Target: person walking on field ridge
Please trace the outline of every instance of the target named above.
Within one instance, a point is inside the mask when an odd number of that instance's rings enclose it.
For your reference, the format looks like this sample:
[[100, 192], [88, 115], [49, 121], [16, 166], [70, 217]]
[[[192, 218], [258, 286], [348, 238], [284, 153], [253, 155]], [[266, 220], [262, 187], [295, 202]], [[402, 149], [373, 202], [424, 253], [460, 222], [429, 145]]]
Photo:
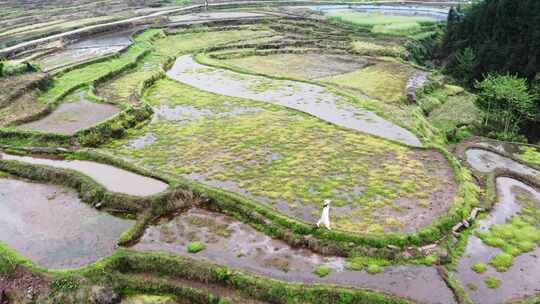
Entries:
[[323, 210], [321, 216], [316, 225], [318, 226], [316, 227], [320, 227], [320, 224], [322, 224], [329, 230], [331, 230], [329, 216], [329, 212], [331, 200], [327, 199], [324, 200]]

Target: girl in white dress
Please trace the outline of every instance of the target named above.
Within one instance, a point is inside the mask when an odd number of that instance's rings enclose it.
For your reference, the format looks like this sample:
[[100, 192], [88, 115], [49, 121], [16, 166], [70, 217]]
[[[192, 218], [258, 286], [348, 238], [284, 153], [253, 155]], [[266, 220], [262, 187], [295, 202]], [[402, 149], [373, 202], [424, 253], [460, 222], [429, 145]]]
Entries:
[[331, 230], [330, 226], [329, 213], [330, 206], [331, 200], [325, 199], [324, 202], [323, 209], [321, 217], [318, 221], [317, 223], [317, 227], [319, 227], [321, 223], [322, 224], [329, 230]]

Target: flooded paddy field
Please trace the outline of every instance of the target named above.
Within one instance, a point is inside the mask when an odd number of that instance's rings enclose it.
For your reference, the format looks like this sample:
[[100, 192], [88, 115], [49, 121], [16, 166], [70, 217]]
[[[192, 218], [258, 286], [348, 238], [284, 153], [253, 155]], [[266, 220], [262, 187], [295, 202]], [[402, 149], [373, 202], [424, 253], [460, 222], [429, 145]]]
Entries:
[[33, 130], [44, 132], [50, 132], [64, 134], [73, 134], [78, 130], [90, 127], [113, 116], [121, 110], [117, 107], [109, 104], [92, 102], [86, 99], [84, 91], [79, 91], [65, 98], [64, 102], [50, 114], [41, 119], [18, 126], [20, 129]]
[[[155, 108], [153, 123], [131, 133], [129, 137], [109, 144], [105, 152], [126, 158], [150, 169], [181, 175], [217, 187], [238, 192], [268, 203], [282, 212], [309, 222], [317, 218], [319, 207], [317, 202], [329, 197], [335, 201], [334, 221], [339, 228], [354, 231], [411, 231], [428, 223], [433, 217], [446, 211], [455, 193], [456, 187], [452, 179], [452, 170], [444, 157], [434, 151], [413, 151], [402, 146], [322, 123], [318, 119], [270, 104], [209, 93], [171, 80], [160, 80], [148, 92], [145, 100]], [[390, 186], [384, 192], [379, 183]]]
[[[139, 242], [132, 248], [143, 251], [157, 250], [206, 260], [238, 269], [288, 281], [297, 281], [309, 283], [327, 283], [360, 288], [371, 288], [388, 292], [416, 300], [422, 303], [454, 303], [453, 295], [433, 267], [421, 266], [394, 266], [384, 267], [380, 273], [371, 274], [366, 271], [352, 271], [346, 269], [346, 262], [343, 258], [319, 256], [306, 250], [292, 248], [282, 241], [275, 240], [240, 222], [226, 216], [198, 209], [192, 209], [172, 219], [164, 219], [156, 225], [149, 227]], [[186, 246], [195, 241], [204, 242], [205, 249], [196, 253], [189, 253]], [[331, 269], [330, 273], [322, 278], [314, 273], [314, 268], [323, 264]], [[433, 292], [437, 293], [437, 297], [431, 297]]]
[[243, 75], [204, 66], [195, 62], [191, 56], [179, 57], [167, 75], [176, 80], [201, 89], [224, 95], [251, 99], [274, 103], [307, 113], [337, 125], [409, 144], [420, 147], [421, 143], [416, 136], [407, 130], [385, 120], [374, 113], [366, 110], [356, 108], [339, 96], [327, 91], [324, 87], [317, 86], [305, 83], [282, 80], [276, 80], [255, 76]]
[[102, 185], [110, 191], [124, 193], [134, 195], [143, 196], [155, 194], [164, 191], [168, 187], [166, 183], [125, 170], [108, 165], [90, 161], [78, 160], [70, 160], [54, 159], [26, 156], [20, 156], [0, 153], [0, 159], [19, 161], [25, 163], [50, 166], [58, 168], [75, 170], [92, 178]]
[[53, 268], [76, 268], [93, 262], [100, 258], [110, 255], [116, 247], [116, 242], [122, 232], [128, 229], [135, 222], [115, 217], [96, 210], [82, 202], [75, 191], [64, 187], [33, 183], [25, 181], [6, 178], [0, 178], [0, 240], [41, 266]]

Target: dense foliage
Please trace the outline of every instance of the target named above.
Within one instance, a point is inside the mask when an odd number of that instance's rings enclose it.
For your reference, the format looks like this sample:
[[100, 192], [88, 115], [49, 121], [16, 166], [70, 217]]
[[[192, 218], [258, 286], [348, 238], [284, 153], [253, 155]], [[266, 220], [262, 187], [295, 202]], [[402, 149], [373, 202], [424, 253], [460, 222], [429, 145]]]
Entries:
[[478, 79], [488, 72], [509, 72], [531, 80], [540, 72], [540, 11], [540, 0], [485, 0], [476, 2], [462, 11], [460, 8], [452, 9], [448, 17], [448, 26], [443, 45], [443, 52], [452, 58], [451, 68], [459, 67], [460, 63], [458, 54], [464, 55], [463, 50], [470, 48], [474, 59], [471, 69], [472, 78]]
[[484, 127], [487, 135], [506, 140], [522, 140], [524, 134], [531, 140], [537, 140], [540, 105], [540, 29], [540, 0], [479, 0], [463, 9], [459, 7], [451, 9], [448, 16], [447, 29], [443, 39], [441, 54], [445, 59], [447, 71], [464, 85], [479, 90], [477, 106], [483, 111]]
[[503, 139], [512, 139], [504, 137], [510, 136], [514, 137], [528, 121], [532, 121], [535, 118], [536, 108], [534, 97], [529, 91], [525, 79], [510, 75], [496, 75], [488, 74], [484, 80], [476, 84], [476, 88], [479, 89], [477, 101], [477, 105], [483, 112], [484, 123], [488, 126], [493, 136]]

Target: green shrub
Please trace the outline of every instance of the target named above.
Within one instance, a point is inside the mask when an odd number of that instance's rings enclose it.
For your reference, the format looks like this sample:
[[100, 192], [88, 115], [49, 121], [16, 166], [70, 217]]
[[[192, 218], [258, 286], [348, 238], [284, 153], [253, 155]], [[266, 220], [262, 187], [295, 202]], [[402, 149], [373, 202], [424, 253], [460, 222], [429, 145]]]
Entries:
[[472, 270], [478, 273], [482, 273], [486, 271], [488, 266], [482, 263], [475, 263], [471, 268]]
[[488, 288], [494, 289], [499, 287], [501, 283], [501, 281], [499, 278], [489, 275], [491, 276], [486, 276], [484, 280], [485, 283]]
[[319, 276], [320, 277], [324, 277], [328, 275], [331, 271], [331, 269], [329, 266], [325, 265], [319, 265], [314, 269], [313, 273]]
[[206, 245], [204, 243], [197, 241], [190, 243], [187, 246], [187, 251], [190, 253], [196, 253], [201, 251], [205, 249], [206, 247]]
[[367, 268], [367, 272], [371, 274], [375, 274], [381, 272], [381, 267], [379, 265], [375, 264], [370, 264]]
[[491, 259], [490, 264], [494, 266], [495, 267], [497, 271], [502, 272], [506, 271], [508, 268], [512, 266], [513, 262], [513, 256], [510, 254], [505, 252], [501, 252], [497, 254]]

